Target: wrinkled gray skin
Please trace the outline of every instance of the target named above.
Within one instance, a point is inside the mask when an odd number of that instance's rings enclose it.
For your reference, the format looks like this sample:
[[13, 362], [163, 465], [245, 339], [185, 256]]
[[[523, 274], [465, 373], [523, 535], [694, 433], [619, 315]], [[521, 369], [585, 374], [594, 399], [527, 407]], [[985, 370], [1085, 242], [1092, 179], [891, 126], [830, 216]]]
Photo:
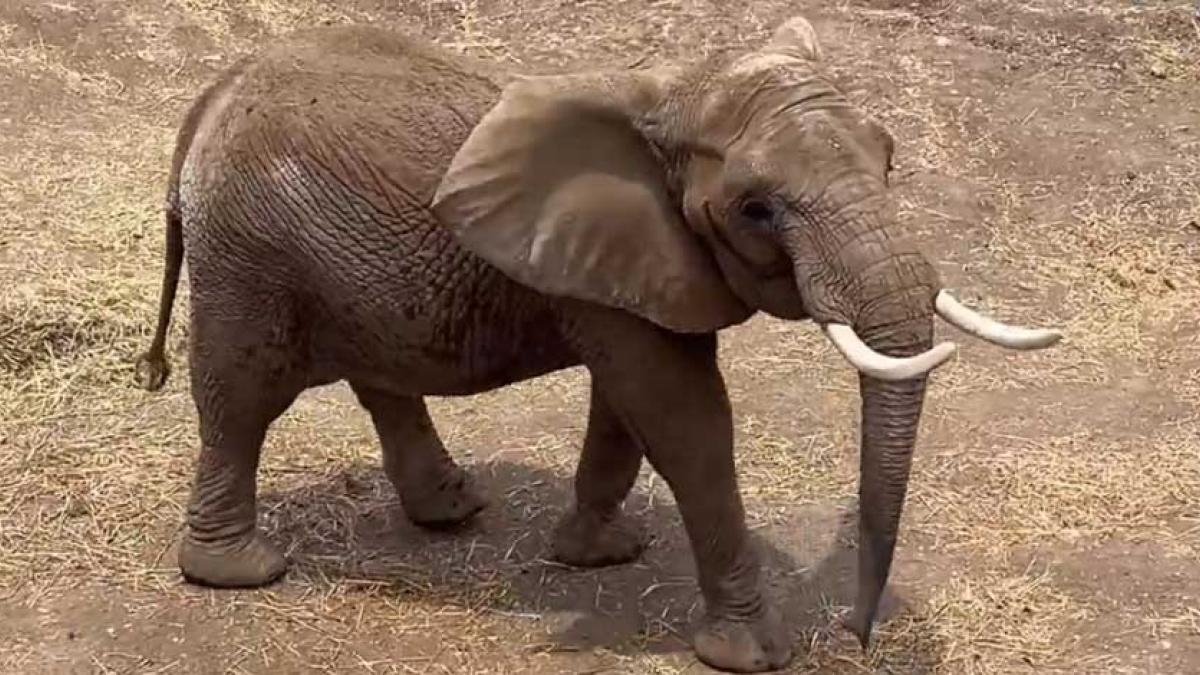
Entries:
[[[555, 554], [566, 563], [592, 567], [632, 560], [642, 548], [641, 530], [620, 511], [644, 455], [671, 486], [692, 544], [707, 615], [693, 643], [699, 657], [713, 667], [748, 672], [783, 666], [792, 658], [791, 635], [761, 592], [759, 558], [750, 547], [734, 470], [731, 410], [717, 362], [717, 331], [761, 310], [785, 318], [849, 324], [875, 351], [894, 356], [918, 354], [932, 346], [932, 300], [940, 287], [930, 263], [892, 238], [893, 218], [886, 191], [892, 141], [885, 130], [850, 104], [820, 75], [818, 49], [807, 22], [794, 19], [757, 52], [668, 68], [519, 79], [405, 36], [370, 28], [327, 28], [296, 35], [229, 70], [192, 107], [179, 137], [168, 200], [167, 267], [156, 341], [139, 365], [145, 386], [156, 390], [168, 376], [164, 342], [184, 251], [191, 276], [191, 386], [203, 440], [178, 564], [190, 581], [224, 588], [264, 585], [285, 572], [285, 558], [256, 528], [256, 470], [266, 429], [306, 388], [345, 379], [375, 421], [386, 471], [412, 521], [431, 527], [460, 522], [477, 513], [485, 501], [444, 450], [422, 396], [472, 394], [580, 364], [592, 375], [591, 409], [576, 480], [576, 505], [555, 531]], [[862, 376], [860, 597], [849, 625], [866, 644], [892, 560], [926, 380], [883, 381]]]

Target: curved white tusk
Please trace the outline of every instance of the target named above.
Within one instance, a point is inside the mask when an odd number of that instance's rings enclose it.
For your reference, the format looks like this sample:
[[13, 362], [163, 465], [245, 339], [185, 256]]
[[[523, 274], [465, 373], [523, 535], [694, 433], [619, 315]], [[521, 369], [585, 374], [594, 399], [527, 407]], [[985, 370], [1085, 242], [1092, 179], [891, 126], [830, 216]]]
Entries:
[[957, 346], [951, 342], [944, 342], [918, 355], [904, 358], [890, 357], [876, 352], [863, 342], [849, 325], [832, 323], [821, 326], [831, 342], [852, 365], [863, 374], [883, 380], [893, 381], [909, 379], [923, 375], [941, 365], [955, 353]]
[[1058, 342], [1062, 336], [1061, 331], [1049, 329], [1031, 329], [1003, 324], [980, 314], [961, 304], [946, 291], [942, 289], [936, 297], [935, 305], [936, 313], [949, 323], [967, 333], [992, 343], [1012, 349], [1029, 350], [1046, 348]]

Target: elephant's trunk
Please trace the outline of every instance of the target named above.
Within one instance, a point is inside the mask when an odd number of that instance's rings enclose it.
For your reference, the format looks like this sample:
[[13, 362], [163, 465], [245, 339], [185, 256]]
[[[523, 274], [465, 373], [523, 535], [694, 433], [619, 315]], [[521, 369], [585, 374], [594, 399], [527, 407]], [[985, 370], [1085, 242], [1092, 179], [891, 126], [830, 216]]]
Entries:
[[[926, 376], [896, 381], [883, 380], [860, 373], [861, 411], [861, 446], [859, 502], [858, 595], [848, 626], [858, 637], [864, 649], [868, 646], [882, 593], [888, 579], [907, 490], [910, 469], [926, 386]], [[890, 355], [906, 356], [928, 349], [928, 341], [887, 346], [869, 338], [874, 348]]]
[[933, 267], [918, 253], [891, 240], [883, 214], [871, 213], [827, 230], [837, 238], [824, 241], [801, 227], [793, 231], [800, 235], [787, 243], [796, 266], [797, 282], [808, 311], [860, 375], [861, 411], [861, 442], [858, 595], [853, 615], [846, 624], [857, 634], [864, 647], [868, 644], [882, 593], [888, 578], [905, 498], [928, 373], [955, 352], [952, 344], [933, 347], [933, 320], [939, 283]]
[[[858, 597], [847, 625], [858, 637], [863, 648], [867, 649], [883, 591], [888, 579], [908, 485], [911, 463], [923, 404], [928, 372], [954, 353], [954, 346], [945, 344], [932, 347], [934, 313], [960, 329], [1006, 347], [1017, 349], [1038, 349], [1054, 344], [1062, 336], [1058, 331], [1021, 328], [999, 323], [964, 307], [943, 290], [936, 290], [936, 279], [923, 261], [910, 266], [883, 261], [872, 267], [886, 270], [884, 279], [909, 279], [912, 284], [878, 295], [859, 316], [855, 330], [847, 329], [855, 339], [861, 337], [862, 348], [892, 363], [882, 377], [859, 366], [861, 403], [858, 586]], [[865, 286], [883, 290], [888, 281], [865, 282]], [[829, 333], [837, 344], [836, 333]]]
[[[922, 409], [928, 368], [908, 373], [906, 377], [880, 377], [860, 369], [861, 412], [859, 514], [858, 595], [848, 626], [855, 632], [864, 648], [868, 645], [882, 593], [888, 579], [908, 485], [910, 468]], [[866, 274], [858, 277], [860, 290], [854, 328], [867, 348], [880, 356], [910, 363], [939, 353], [933, 346], [934, 295], [938, 281], [932, 267], [919, 255], [890, 253], [865, 266]]]
[[[911, 461], [929, 372], [946, 361], [957, 348], [950, 342], [933, 347], [933, 318], [936, 314], [959, 329], [1005, 347], [1032, 350], [1052, 345], [1062, 336], [1057, 331], [1029, 329], [1002, 324], [966, 308], [941, 289], [934, 268], [913, 248], [895, 243], [888, 234], [890, 220], [878, 194], [838, 208], [824, 209], [823, 228], [810, 227], [803, 218], [783, 232], [782, 242], [791, 257], [805, 312], [819, 324], [843, 356], [859, 371], [862, 406], [861, 433], [859, 581], [857, 603], [848, 624], [866, 648], [889, 573], [908, 484]], [[871, 195], [870, 188], [859, 186], [858, 194]]]

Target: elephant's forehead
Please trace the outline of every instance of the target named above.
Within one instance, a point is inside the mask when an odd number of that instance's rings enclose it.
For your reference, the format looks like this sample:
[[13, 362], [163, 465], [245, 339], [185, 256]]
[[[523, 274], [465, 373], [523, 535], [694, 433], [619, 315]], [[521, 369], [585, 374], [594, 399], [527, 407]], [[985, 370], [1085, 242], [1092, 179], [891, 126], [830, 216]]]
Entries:
[[728, 65], [727, 73], [730, 78], [748, 81], [758, 80], [768, 82], [776, 86], [786, 85], [801, 86], [820, 82], [828, 86], [817, 72], [812, 63], [788, 54], [773, 52], [757, 52], [741, 56]]
[[822, 106], [841, 107], [848, 103], [834, 85], [813, 68], [810, 62], [789, 55], [773, 53], [756, 53], [741, 57], [729, 65], [724, 74], [724, 93], [739, 105], [749, 101], [757, 101], [767, 105], [786, 106], [800, 112], [810, 103], [818, 103]]

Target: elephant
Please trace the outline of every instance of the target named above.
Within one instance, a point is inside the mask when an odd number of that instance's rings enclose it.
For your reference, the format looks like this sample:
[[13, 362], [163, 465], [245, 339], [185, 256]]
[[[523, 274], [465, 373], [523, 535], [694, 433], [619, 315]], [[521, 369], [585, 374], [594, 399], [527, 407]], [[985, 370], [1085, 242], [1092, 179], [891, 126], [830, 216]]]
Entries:
[[880, 122], [853, 104], [830, 82], [814, 28], [795, 16], [757, 46], [686, 62], [582, 72], [528, 74], [463, 55], [404, 32], [369, 26], [328, 26], [298, 31], [229, 66], [195, 99], [179, 129], [167, 187], [165, 265], [156, 332], [135, 370], [144, 388], [157, 391], [169, 377], [166, 340], [182, 265], [190, 274], [189, 376], [201, 441], [177, 562], [187, 582], [214, 587], [256, 587], [276, 581], [289, 563], [256, 524], [256, 473], [267, 428], [308, 388], [345, 381], [369, 415], [381, 445], [383, 469], [412, 522], [435, 529], [468, 521], [486, 505], [482, 489], [448, 454], [426, 409], [425, 396], [469, 396], [568, 368], [585, 367], [590, 377], [589, 409], [570, 509], [553, 530], [553, 555], [571, 566], [603, 566], [635, 560], [644, 546], [640, 525], [621, 509], [645, 458], [673, 492], [693, 554], [705, 612], [691, 642], [698, 659], [720, 670], [753, 672], [782, 667], [793, 658], [792, 639], [778, 608], [763, 596], [760, 559], [751, 544], [734, 467], [733, 415], [717, 356], [718, 332], [762, 312], [781, 319], [814, 322], [859, 374], [861, 404], [860, 537], [855, 607], [845, 622], [867, 648], [893, 558], [928, 375], [956, 352], [954, 342], [933, 343], [934, 316], [969, 334], [1011, 349], [1042, 349], [1060, 340], [1061, 331], [1003, 324], [961, 304], [941, 285], [932, 263], [899, 233], [889, 185], [894, 139]]

